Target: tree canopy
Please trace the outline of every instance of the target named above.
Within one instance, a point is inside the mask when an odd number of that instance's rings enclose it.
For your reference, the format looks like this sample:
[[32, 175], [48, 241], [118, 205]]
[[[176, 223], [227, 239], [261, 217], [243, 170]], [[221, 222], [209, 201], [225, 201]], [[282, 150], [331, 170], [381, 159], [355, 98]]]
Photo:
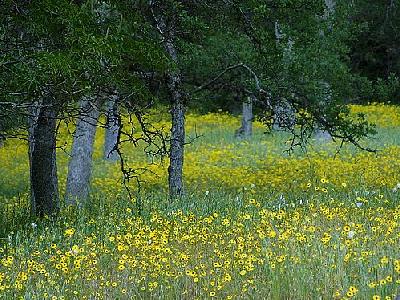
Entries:
[[[118, 108], [122, 114], [130, 114], [139, 122], [140, 138], [123, 129], [122, 119], [115, 116], [114, 120], [120, 124], [118, 143], [129, 141], [136, 145], [138, 139], [156, 147], [156, 154], [168, 154], [170, 158], [170, 195], [183, 193], [182, 175], [185, 139], [185, 113], [188, 107], [205, 112], [219, 109], [232, 110], [247, 98], [251, 100], [258, 117], [270, 131], [274, 125], [293, 133], [291, 146], [305, 145], [317, 128], [344, 143], [349, 142], [360, 148], [372, 151], [361, 144], [361, 139], [375, 131], [360, 113], [356, 118], [350, 117], [347, 103], [369, 101], [378, 95], [383, 101], [399, 91], [397, 43], [398, 12], [395, 0], [387, 4], [375, 3], [372, 8], [366, 1], [299, 1], [277, 0], [267, 2], [226, 0], [222, 1], [130, 1], [73, 1], [67, 0], [13, 1], [9, 0], [1, 2], [0, 44], [0, 83], [1, 92], [0, 136], [20, 136], [21, 130], [32, 126], [26, 119], [37, 120], [53, 118], [61, 120], [82, 116], [81, 104], [84, 99], [92, 99], [100, 113], [108, 114], [104, 99], [118, 96]], [[147, 110], [157, 104], [170, 106], [172, 125], [169, 138], [150, 126], [144, 118]], [[112, 147], [121, 157], [121, 169], [127, 178], [135, 172], [123, 163], [122, 153], [117, 145]], [[41, 116], [40, 109], [52, 111]], [[39, 115], [32, 119], [32, 113], [39, 110]]]

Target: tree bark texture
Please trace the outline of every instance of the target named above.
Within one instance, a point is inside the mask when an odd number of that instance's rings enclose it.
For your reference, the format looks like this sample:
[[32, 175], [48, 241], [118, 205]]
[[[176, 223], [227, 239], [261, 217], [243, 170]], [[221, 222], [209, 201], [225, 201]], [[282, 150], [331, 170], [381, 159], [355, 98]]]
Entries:
[[235, 137], [240, 138], [247, 138], [252, 136], [252, 132], [253, 112], [253, 102], [251, 97], [248, 97], [242, 104], [242, 120], [241, 127], [235, 131]]
[[[170, 198], [172, 199], [183, 196], [183, 173], [184, 155], [185, 133], [185, 106], [181, 88], [181, 74], [178, 72], [172, 72], [170, 71], [168, 75], [168, 87], [171, 100], [171, 119], [172, 123], [171, 128], [170, 155], [170, 164], [168, 169], [169, 175], [169, 188]], [[172, 45], [169, 52], [172, 58], [176, 60], [176, 54], [175, 49]]]
[[67, 205], [77, 205], [83, 204], [88, 197], [89, 193], [90, 182], [92, 167], [92, 162], [93, 148], [99, 115], [99, 111], [96, 106], [97, 102], [93, 99], [84, 99], [81, 103], [81, 110], [80, 115], [78, 118], [72, 146], [71, 157], [69, 163], [67, 181], [65, 200]]
[[[171, 131], [170, 154], [170, 165], [168, 169], [169, 175], [169, 190], [171, 199], [182, 196], [183, 194], [183, 172], [184, 154], [185, 132], [185, 108], [179, 90], [174, 91], [173, 101], [171, 105], [171, 110], [172, 124]], [[180, 80], [180, 77], [171, 76], [173, 80]]]
[[328, 18], [331, 14], [332, 16], [335, 12], [336, 1], [334, 0], [325, 0], [326, 12], [326, 18]]
[[40, 106], [39, 104], [31, 109], [28, 121], [29, 125], [29, 154], [30, 170], [31, 192], [31, 210], [34, 215], [42, 217], [46, 215], [53, 216], [59, 212], [60, 206], [58, 188], [58, 182], [56, 160], [56, 111], [49, 101], [43, 100]]
[[[323, 17], [324, 22], [329, 20], [329, 18], [333, 18], [335, 13], [335, 7], [336, 3], [335, 0], [325, 0], [325, 13]], [[323, 129], [318, 126], [315, 130], [315, 139], [319, 142], [327, 142], [332, 140], [332, 138], [329, 132]], [[323, 101], [323, 105], [327, 105], [331, 100], [332, 94], [330, 84], [327, 82], [323, 81], [321, 84], [323, 85], [326, 92], [324, 97], [322, 101]], [[333, 30], [333, 25], [331, 21], [329, 21], [329, 27], [328, 25], [329, 30]], [[322, 29], [320, 33], [323, 38], [325, 35], [325, 33]]]
[[[274, 117], [273, 130], [292, 130], [296, 123], [296, 118], [294, 110], [290, 102], [285, 99], [280, 99], [280, 101], [275, 105], [274, 110]], [[290, 65], [293, 58], [293, 49], [294, 43], [290, 36], [283, 50], [283, 66], [281, 76], [287, 80]], [[277, 20], [275, 23], [275, 36], [277, 47], [282, 41], [285, 36], [281, 31], [280, 25]]]
[[118, 141], [119, 127], [118, 116], [119, 118], [118, 105], [118, 96], [114, 95], [106, 102], [107, 110], [107, 121], [105, 131], [104, 149], [103, 156], [105, 160], [112, 161], [117, 161], [119, 158], [118, 151], [117, 153], [116, 148]]
[[170, 164], [168, 169], [169, 175], [169, 195], [171, 200], [183, 196], [183, 173], [184, 155], [185, 133], [185, 106], [184, 95], [182, 89], [182, 84], [181, 73], [177, 63], [179, 63], [177, 50], [174, 43], [175, 37], [174, 22], [167, 24], [163, 16], [157, 19], [157, 26], [162, 34], [164, 41], [164, 48], [175, 65], [175, 69], [168, 70], [167, 74], [167, 83], [171, 106], [171, 119], [172, 123], [171, 128], [170, 155]]

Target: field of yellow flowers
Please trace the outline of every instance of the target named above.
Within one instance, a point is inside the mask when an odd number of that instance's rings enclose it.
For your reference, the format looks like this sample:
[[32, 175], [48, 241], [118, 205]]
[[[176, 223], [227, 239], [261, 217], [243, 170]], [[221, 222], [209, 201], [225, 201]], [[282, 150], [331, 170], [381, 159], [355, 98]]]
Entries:
[[[314, 141], [305, 152], [299, 150], [291, 155], [286, 153], [288, 135], [283, 133], [264, 134], [262, 125], [255, 122], [254, 137], [249, 140], [236, 140], [233, 135], [241, 120], [225, 113], [187, 116], [188, 137], [198, 135], [186, 148], [184, 175], [187, 195], [180, 201], [169, 203], [166, 194], [166, 174], [167, 161], [154, 163], [139, 150], [127, 144], [124, 149], [131, 167], [145, 167], [151, 171], [142, 174], [143, 190], [130, 200], [121, 184], [121, 175], [117, 164], [102, 161], [102, 142], [104, 133], [99, 129], [96, 141], [90, 206], [79, 212], [66, 207], [58, 219], [39, 221], [29, 218], [29, 174], [25, 142], [9, 141], [0, 151], [0, 299], [279, 299], [394, 299], [400, 292], [400, 107], [374, 104], [367, 106], [351, 106], [353, 113], [363, 112], [377, 127], [378, 135], [365, 143], [379, 150], [376, 154], [360, 151], [350, 146], [344, 147], [338, 155], [336, 143]], [[58, 158], [61, 195], [65, 186], [68, 158], [65, 149], [59, 149]], [[140, 205], [142, 214], [136, 213]]]

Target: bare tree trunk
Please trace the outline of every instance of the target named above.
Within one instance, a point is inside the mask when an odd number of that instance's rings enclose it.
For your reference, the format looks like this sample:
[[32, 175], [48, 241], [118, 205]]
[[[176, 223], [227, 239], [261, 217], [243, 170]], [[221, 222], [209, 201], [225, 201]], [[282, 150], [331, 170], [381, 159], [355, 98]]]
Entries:
[[167, 85], [171, 103], [171, 107], [170, 111], [172, 120], [170, 150], [170, 164], [168, 169], [169, 177], [169, 194], [171, 201], [182, 196], [183, 196], [183, 173], [184, 155], [185, 133], [185, 106], [184, 95], [182, 89], [182, 85], [181, 72], [178, 66], [179, 63], [177, 50], [174, 43], [175, 39], [175, 23], [174, 16], [167, 25], [164, 14], [165, 12], [161, 11], [159, 17], [155, 16], [153, 12], [157, 27], [163, 38], [164, 47], [170, 58], [175, 63], [175, 68], [167, 71]]
[[[274, 111], [274, 117], [273, 130], [292, 130], [296, 123], [296, 117], [295, 112], [290, 102], [283, 98], [281, 98], [279, 102], [275, 104]], [[289, 72], [289, 68], [293, 57], [293, 49], [294, 43], [290, 36], [288, 40], [283, 49], [283, 67], [281, 76], [286, 80], [287, 80]], [[278, 21], [275, 21], [275, 36], [277, 47], [282, 43], [282, 40], [285, 36], [281, 31], [280, 25]]]
[[[325, 12], [323, 18], [324, 21], [328, 21], [328, 19], [333, 17], [335, 13], [335, 7], [336, 3], [335, 0], [325, 0]], [[329, 132], [318, 126], [315, 130], [315, 139], [319, 142], [327, 142], [332, 140], [332, 138]], [[321, 84], [323, 85], [325, 90], [326, 90], [325, 97], [324, 97], [322, 105], [327, 105], [331, 100], [332, 94], [330, 84], [327, 82], [323, 81]], [[333, 25], [331, 21], [329, 21], [329, 27], [328, 25], [329, 30], [333, 30]], [[320, 34], [322, 37], [326, 35], [325, 34], [323, 30], [321, 30]]]
[[326, 11], [325, 14], [325, 19], [326, 19], [330, 16], [334, 14], [335, 12], [336, 1], [334, 0], [325, 0]]
[[332, 138], [329, 132], [320, 128], [317, 128], [315, 131], [315, 140], [317, 140], [319, 142], [327, 142], [332, 140]]
[[[182, 93], [181, 80], [181, 75], [179, 70], [171, 71], [167, 74], [169, 92], [171, 99], [171, 116], [172, 120], [170, 150], [170, 165], [168, 169], [169, 175], [169, 188], [170, 198], [174, 199], [183, 195], [183, 172], [184, 154], [185, 132], [185, 111], [184, 98]], [[172, 42], [166, 42], [166, 48], [169, 55], [170, 55], [174, 62], [177, 62], [177, 52]]]
[[78, 201], [85, 201], [89, 194], [89, 190], [92, 167], [92, 161], [93, 147], [99, 114], [99, 110], [96, 106], [96, 102], [91, 99], [84, 99], [81, 103], [81, 110], [80, 115], [77, 121], [76, 129], [74, 137], [68, 171], [66, 191], [65, 199], [67, 204], [72, 205], [82, 204]]
[[60, 206], [58, 188], [58, 182], [56, 162], [56, 109], [52, 106], [45, 106], [51, 104], [50, 101], [43, 100], [41, 106], [37, 105], [30, 110], [30, 116], [28, 120], [29, 126], [29, 154], [30, 170], [31, 192], [31, 210], [33, 215], [44, 217], [45, 215], [54, 216], [59, 212]]
[[[314, 137], [317, 142], [325, 143], [326, 142], [332, 141], [332, 138], [329, 132], [320, 126], [316, 126], [315, 130], [315, 134]], [[322, 81], [321, 84], [323, 87], [325, 92], [322, 100], [320, 104], [322, 106], [329, 105], [329, 101], [331, 103], [332, 93], [329, 83]], [[327, 117], [326, 116], [325, 114], [321, 113], [323, 118]]]
[[235, 137], [240, 138], [247, 138], [252, 136], [252, 132], [253, 112], [253, 102], [251, 97], [248, 97], [242, 104], [242, 123], [240, 128], [235, 131]]
[[[179, 90], [176, 90], [172, 93], [174, 94], [171, 106], [172, 127], [171, 128], [170, 157], [170, 164], [168, 169], [169, 175], [169, 188], [170, 198], [174, 199], [183, 195], [183, 172], [184, 154], [185, 132], [185, 109], [182, 97]], [[171, 80], [180, 80], [180, 76], [176, 77], [173, 75], [171, 75]]]
[[119, 130], [118, 115], [119, 114], [118, 109], [118, 96], [114, 95], [106, 102], [107, 110], [107, 122], [105, 132], [104, 148], [104, 152], [103, 156], [105, 160], [113, 161], [117, 161], [119, 158], [118, 154], [116, 150], [116, 146], [118, 142], [118, 134]]

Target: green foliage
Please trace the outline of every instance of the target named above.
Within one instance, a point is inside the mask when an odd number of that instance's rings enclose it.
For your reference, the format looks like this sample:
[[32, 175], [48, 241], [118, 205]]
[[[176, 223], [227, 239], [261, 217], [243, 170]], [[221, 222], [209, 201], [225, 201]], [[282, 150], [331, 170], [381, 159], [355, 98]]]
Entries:
[[372, 1], [358, 0], [353, 3], [354, 12], [352, 15], [352, 20], [355, 25], [355, 30], [350, 52], [352, 70], [356, 73], [368, 78], [371, 82], [369, 93], [365, 91], [361, 91], [361, 98], [365, 101], [391, 101], [397, 102], [400, 98], [400, 90], [395, 78], [400, 76], [400, 58], [399, 54], [400, 48], [400, 13], [398, 0], [390, 1]]
[[[16, 12], [5, 10], [1, 13], [9, 20], [8, 28], [0, 42], [4, 45], [11, 40], [18, 41], [17, 47], [4, 47], [4, 57], [11, 58], [17, 61], [9, 66], [1, 66], [0, 71], [5, 79], [3, 83], [4, 97], [18, 89], [23, 90], [26, 97], [21, 97], [23, 101], [32, 101], [43, 93], [43, 86], [51, 87], [52, 93], [60, 95], [58, 101], [74, 103], [81, 95], [104, 89], [112, 89], [116, 86], [123, 88], [130, 85], [138, 86], [139, 82], [137, 73], [132, 72], [132, 68], [138, 68], [142, 70], [159, 71], [166, 67], [166, 59], [160, 47], [146, 35], [144, 21], [136, 11], [124, 11], [129, 17], [125, 15], [111, 2], [88, 1], [83, 4], [76, 4], [70, 1], [62, 1], [45, 0], [29, 2]], [[6, 76], [11, 73], [12, 77]]]
[[388, 78], [385, 80], [378, 78], [376, 81], [374, 91], [375, 89], [374, 99], [379, 99], [380, 101], [389, 103], [390, 102], [397, 102], [397, 99], [400, 99], [400, 83], [399, 79], [396, 75], [392, 74], [390, 74]]
[[[339, 129], [342, 121], [340, 107], [345, 100], [361, 94], [355, 90], [354, 84], [363, 82], [350, 73], [348, 66], [349, 43], [352, 39], [354, 28], [350, 17], [355, 13], [352, 5], [342, 1], [336, 3], [334, 13], [327, 14], [323, 1], [288, 1], [278, 0], [263, 4], [258, 1], [229, 1], [222, 3], [207, 1], [153, 1], [151, 6], [141, 1], [67, 1], [42, 0], [26, 2], [13, 11], [11, 1], [4, 4], [2, 28], [4, 32], [0, 42], [4, 46], [11, 41], [17, 42], [15, 47], [4, 47], [1, 58], [16, 60], [13, 64], [0, 67], [3, 96], [8, 101], [30, 102], [47, 93], [53, 93], [56, 102], [63, 106], [72, 105], [85, 94], [117, 89], [128, 97], [127, 101], [137, 104], [157, 96], [168, 101], [163, 73], [168, 69], [178, 68], [182, 71], [186, 92], [192, 97], [191, 106], [202, 110], [231, 109], [250, 93], [257, 94], [260, 88], [268, 92], [271, 103], [276, 106], [283, 101], [288, 101], [294, 109], [299, 111], [303, 109], [316, 114], [329, 103], [325, 116], [331, 120], [323, 126]], [[160, 43], [160, 29], [156, 25], [156, 15], [162, 13], [166, 24], [173, 24], [175, 46], [178, 50], [179, 59], [177, 64], [171, 61]], [[242, 64], [247, 67], [232, 68], [199, 92], [197, 88], [235, 64]], [[377, 95], [387, 98], [394, 85], [386, 88], [379, 82], [376, 86]], [[266, 116], [272, 112], [264, 97], [259, 97], [259, 110], [265, 110]], [[142, 74], [155, 74], [156, 83], [149, 83]], [[321, 118], [312, 118], [313, 123], [319, 123]]]

